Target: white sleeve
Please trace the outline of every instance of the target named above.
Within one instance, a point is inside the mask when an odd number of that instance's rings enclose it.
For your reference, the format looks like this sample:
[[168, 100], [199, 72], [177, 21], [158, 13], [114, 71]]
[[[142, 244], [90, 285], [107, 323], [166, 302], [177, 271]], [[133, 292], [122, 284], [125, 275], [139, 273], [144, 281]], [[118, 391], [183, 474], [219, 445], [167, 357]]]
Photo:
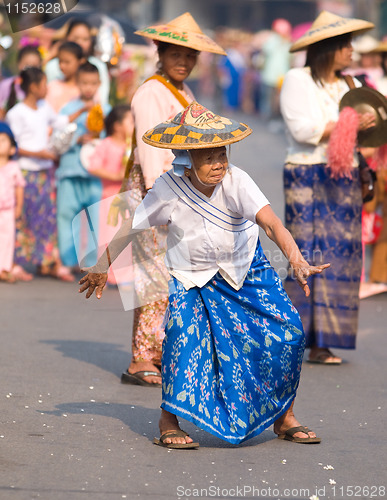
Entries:
[[300, 68], [296, 68], [291, 70], [286, 74], [281, 91], [280, 98], [280, 107], [282, 115], [289, 130], [296, 142], [317, 145], [320, 141], [324, 131], [326, 123], [321, 110], [314, 82], [310, 75], [304, 70]]
[[17, 142], [20, 141], [21, 136], [24, 131], [24, 122], [23, 115], [20, 109], [17, 105], [15, 107], [11, 108], [11, 110], [6, 114], [5, 119], [12, 131], [14, 135]]
[[231, 169], [231, 173], [226, 175], [230, 176], [226, 180], [225, 188], [226, 198], [226, 204], [230, 210], [244, 217], [254, 223], [256, 223], [256, 214], [265, 206], [270, 204], [268, 200], [254, 181], [246, 172], [234, 166], [230, 165]]
[[142, 202], [137, 208], [134, 215], [132, 226], [133, 229], [147, 229], [154, 226], [166, 225], [170, 221], [171, 215], [176, 205], [178, 198], [169, 187], [161, 175], [155, 182], [152, 188], [148, 192]]

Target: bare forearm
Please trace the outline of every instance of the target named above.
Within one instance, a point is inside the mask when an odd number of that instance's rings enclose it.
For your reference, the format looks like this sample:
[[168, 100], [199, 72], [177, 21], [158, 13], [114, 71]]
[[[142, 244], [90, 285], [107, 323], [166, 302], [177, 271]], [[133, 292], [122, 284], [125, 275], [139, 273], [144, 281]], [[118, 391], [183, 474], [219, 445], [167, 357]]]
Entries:
[[15, 190], [15, 194], [16, 202], [15, 208], [17, 212], [20, 212], [23, 206], [24, 196], [24, 188], [20, 186], [17, 186]]
[[267, 235], [280, 249], [292, 266], [295, 265], [306, 264], [306, 262], [289, 231], [284, 227], [280, 219], [274, 213], [269, 205], [267, 205], [258, 212], [256, 216], [256, 221], [263, 229]]
[[112, 263], [135, 237], [138, 232], [141, 232], [137, 230], [132, 231], [132, 220], [131, 219], [124, 221], [121, 227], [117, 232], [112, 240], [107, 247], [95, 266], [93, 266], [92, 272], [97, 273], [103, 273], [107, 272], [109, 268]]
[[296, 264], [306, 264], [306, 262], [294, 240], [289, 231], [284, 227], [279, 220], [279, 224], [274, 224], [274, 226], [270, 228], [268, 232], [266, 233], [271, 240], [275, 242], [287, 259], [292, 266]]

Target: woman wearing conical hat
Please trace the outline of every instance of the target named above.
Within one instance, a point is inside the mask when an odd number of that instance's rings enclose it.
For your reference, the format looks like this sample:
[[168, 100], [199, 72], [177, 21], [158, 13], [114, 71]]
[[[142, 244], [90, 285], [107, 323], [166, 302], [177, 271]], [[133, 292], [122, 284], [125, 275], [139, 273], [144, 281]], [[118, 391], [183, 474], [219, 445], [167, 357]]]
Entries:
[[278, 438], [305, 444], [321, 442], [313, 431], [300, 425], [293, 413], [293, 404], [299, 380], [304, 348], [304, 335], [299, 315], [287, 296], [280, 279], [264, 255], [259, 240], [259, 225], [279, 247], [289, 260], [296, 278], [305, 294], [309, 294], [307, 278], [324, 270], [329, 264], [310, 266], [300, 253], [292, 237], [272, 210], [267, 199], [247, 173], [228, 162], [226, 146], [241, 140], [252, 132], [246, 124], [216, 115], [194, 101], [174, 118], [156, 126], [144, 135], [143, 140], [149, 145], [174, 151], [173, 168], [159, 177], [136, 211], [133, 220], [125, 222], [99, 261], [80, 282], [80, 292], [86, 291], [87, 299], [95, 291], [98, 298], [102, 295], [109, 265], [136, 234], [152, 226], [167, 225], [168, 246], [165, 262], [171, 278], [169, 285], [169, 309], [165, 324], [166, 335], [163, 344], [162, 369], [162, 414], [159, 422], [160, 436], [153, 443], [169, 448], [195, 448], [199, 446], [179, 427], [177, 417], [182, 417], [228, 442], [237, 444], [257, 435], [273, 423]]
[[[193, 18], [188, 12], [165, 24], [152, 26], [135, 32], [140, 35], [152, 39], [157, 45], [158, 56], [157, 73], [141, 85], [133, 97], [131, 104], [134, 119], [136, 148], [134, 152], [134, 165], [127, 170], [122, 190], [132, 193], [128, 199], [132, 213], [160, 175], [171, 168], [173, 156], [169, 150], [158, 150], [144, 143], [141, 139], [142, 135], [155, 124], [172, 117], [187, 106], [193, 99], [193, 94], [185, 82], [196, 64], [199, 51], [207, 51], [219, 54], [225, 53], [221, 47], [203, 33]], [[132, 359], [129, 367], [122, 375], [121, 382], [146, 386], [161, 387], [161, 378], [159, 368], [161, 361], [161, 346], [164, 335], [162, 324], [168, 301], [168, 275], [163, 262], [166, 245], [166, 230], [162, 228], [153, 228], [140, 236], [136, 244], [132, 246], [134, 269], [134, 281], [138, 306], [134, 311], [132, 346]]]
[[[317, 18], [309, 30], [291, 46], [290, 52], [307, 50], [306, 67], [291, 69], [286, 75], [280, 97], [281, 111], [287, 126], [289, 144], [284, 173], [284, 180], [286, 207], [286, 225], [305, 257], [315, 264], [326, 261], [331, 262], [331, 267], [323, 276], [313, 277], [311, 284], [311, 294], [308, 300], [299, 293], [298, 286], [290, 274], [286, 283], [286, 289], [301, 315], [306, 335], [310, 362], [325, 364], [340, 364], [342, 360], [331, 352], [330, 348], [354, 349], [358, 322], [358, 299], [362, 262], [361, 239], [361, 223], [362, 201], [357, 158], [355, 150], [348, 163], [341, 165], [342, 170], [335, 174], [328, 164], [328, 144], [331, 134], [338, 126], [339, 104], [343, 95], [349, 91], [350, 86], [360, 87], [361, 83], [354, 78], [343, 77], [342, 71], [351, 64], [352, 49], [351, 38], [373, 28], [373, 23], [357, 19], [347, 19], [324, 11]], [[367, 113], [358, 116], [358, 131], [375, 125], [374, 114]]]

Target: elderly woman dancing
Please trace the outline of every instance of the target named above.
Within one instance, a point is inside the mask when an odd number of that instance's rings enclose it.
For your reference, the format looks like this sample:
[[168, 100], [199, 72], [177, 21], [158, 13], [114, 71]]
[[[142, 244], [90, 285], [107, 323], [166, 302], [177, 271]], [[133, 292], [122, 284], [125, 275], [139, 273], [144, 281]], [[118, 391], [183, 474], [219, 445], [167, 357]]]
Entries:
[[299, 380], [304, 349], [304, 335], [300, 318], [283, 288], [280, 280], [263, 253], [259, 240], [259, 225], [279, 247], [289, 260], [295, 276], [305, 293], [310, 294], [306, 278], [324, 270], [329, 264], [310, 266], [302, 256], [290, 234], [272, 210], [267, 199], [247, 173], [228, 162], [226, 145], [239, 141], [252, 132], [247, 125], [216, 115], [194, 101], [171, 120], [161, 123], [142, 137], [145, 142], [156, 147], [172, 149], [175, 155], [172, 169], [159, 177], [136, 211], [133, 220], [122, 226], [97, 264], [81, 280], [80, 292], [86, 291], [87, 299], [94, 292], [101, 298], [109, 265], [137, 233], [153, 226], [168, 225], [166, 266], [171, 276], [162, 361], [162, 412], [159, 424], [161, 437], [154, 440], [155, 444], [171, 448], [195, 448], [199, 446], [179, 427], [177, 416], [183, 417], [209, 432], [231, 443], [239, 443], [260, 433], [274, 422], [274, 431], [280, 438], [299, 443], [320, 443], [313, 431], [300, 425], [293, 413], [293, 405]]

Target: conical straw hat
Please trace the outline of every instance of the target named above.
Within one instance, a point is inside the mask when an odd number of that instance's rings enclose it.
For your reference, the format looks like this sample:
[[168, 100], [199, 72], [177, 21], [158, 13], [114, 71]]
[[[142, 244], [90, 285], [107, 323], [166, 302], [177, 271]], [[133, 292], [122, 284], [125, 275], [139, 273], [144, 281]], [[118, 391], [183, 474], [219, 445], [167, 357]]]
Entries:
[[372, 52], [379, 52], [377, 53], [383, 52], [387, 52], [387, 41], [380, 41], [377, 46]]
[[212, 52], [217, 54], [226, 55], [226, 52], [214, 41], [211, 38], [204, 34], [190, 13], [186, 11], [186, 13], [174, 19], [166, 24], [160, 25], [154, 25], [135, 32], [137, 34], [151, 39], [191, 48], [200, 51]]
[[212, 148], [223, 146], [237, 142], [251, 134], [251, 128], [244, 124], [231, 119], [219, 116], [198, 103], [193, 101], [187, 108], [168, 121], [159, 124], [144, 134], [142, 138], [145, 143], [159, 148], [184, 150]]
[[352, 33], [357, 36], [375, 27], [374, 24], [370, 22], [359, 19], [349, 18], [344, 18], [331, 13], [327, 11], [322, 11], [313, 23], [310, 29], [290, 47], [290, 52], [294, 52], [302, 50], [315, 43], [326, 39], [338, 36], [343, 34]]

